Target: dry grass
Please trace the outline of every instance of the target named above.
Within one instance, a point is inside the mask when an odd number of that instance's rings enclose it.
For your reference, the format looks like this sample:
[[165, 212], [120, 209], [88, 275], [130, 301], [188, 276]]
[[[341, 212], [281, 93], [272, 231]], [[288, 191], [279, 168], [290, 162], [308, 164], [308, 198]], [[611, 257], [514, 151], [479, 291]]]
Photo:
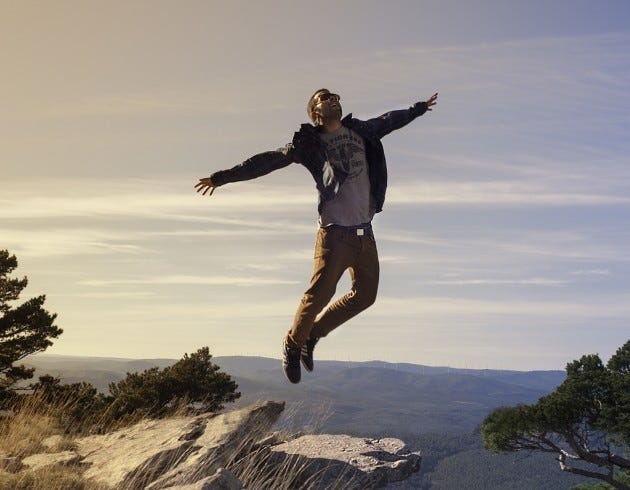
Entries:
[[[19, 411], [12, 416], [7, 416], [0, 419], [0, 452], [9, 456], [22, 458], [36, 453], [55, 452], [67, 449], [72, 445], [71, 439], [65, 436], [59, 423], [56, 408], [45, 408], [41, 401], [38, 397], [32, 397], [25, 402]], [[52, 436], [58, 436], [47, 446], [43, 441]]]
[[105, 490], [108, 488], [85, 479], [82, 475], [80, 469], [75, 467], [52, 466], [32, 471], [23, 471], [14, 474], [0, 471], [0, 490]]
[[[211, 474], [219, 467], [225, 467], [237, 476], [246, 488], [271, 490], [308, 489], [321, 488], [318, 481], [327, 468], [322, 469], [319, 473], [309, 478], [304, 476], [308, 462], [296, 456], [290, 456], [278, 463], [278, 456], [271, 452], [268, 445], [261, 445], [257, 443], [269, 435], [265, 432], [246, 434], [230, 455], [221, 454], [215, 463], [210, 462], [205, 467]], [[15, 415], [0, 418], [0, 460], [9, 457], [21, 459], [34, 454], [61, 452], [75, 448], [75, 438], [66, 434], [59, 420], [63, 419], [64, 409], [73, 408], [65, 405], [51, 406], [34, 396], [25, 403]], [[23, 469], [17, 472], [10, 472], [0, 469], [0, 490], [19, 490], [23, 489], [44, 490], [102, 490], [109, 488], [82, 477], [84, 468], [77, 464], [48, 466], [37, 470]], [[317, 413], [311, 415], [306, 425], [304, 420], [301, 406], [293, 406], [284, 415], [283, 430], [277, 435], [277, 440], [289, 440], [295, 437], [296, 431], [306, 428], [308, 432], [316, 432], [318, 428], [329, 415], [329, 409], [324, 407]], [[181, 451], [176, 450], [168, 454], [164, 454], [150, 464], [156, 474], [137, 475], [148, 482], [162, 475], [179, 463], [183, 455]], [[123, 422], [119, 421], [108, 428], [112, 430], [139, 421], [137, 414]], [[338, 483], [327, 488], [348, 488], [348, 482], [339, 476]], [[185, 415], [185, 407], [182, 403], [172, 411], [174, 416]], [[129, 488], [138, 488], [139, 481], [129, 481]]]
[[[320, 467], [319, 471], [308, 470], [313, 461], [295, 454], [284, 455], [271, 452], [269, 447], [258, 447], [257, 442], [263, 439], [267, 434], [261, 433], [251, 439], [243, 440], [239, 449], [230, 456], [225, 467], [237, 476], [247, 489], [281, 490], [313, 490], [322, 489], [322, 480], [325, 476], [327, 481], [326, 490], [351, 490], [357, 488], [354, 484], [352, 476], [348, 472], [350, 468], [340, 469], [332, 465]], [[298, 402], [288, 406], [279, 422], [280, 430], [274, 434], [277, 441], [289, 441], [304, 433], [314, 434], [319, 433], [321, 428], [332, 414], [331, 405], [323, 405], [313, 412], [305, 413], [303, 404]], [[338, 469], [336, 477], [332, 482], [327, 471]]]
[[[245, 488], [252, 489], [279, 490], [315, 490], [322, 489], [322, 479], [327, 479], [326, 490], [352, 490], [358, 488], [354, 485], [353, 476], [347, 467], [343, 468], [332, 464], [321, 467], [314, 472], [311, 466], [314, 462], [294, 454], [285, 455], [272, 453], [267, 447], [256, 450], [252, 450], [238, 460], [229, 462], [226, 467], [239, 478]], [[328, 474], [329, 470], [336, 474], [333, 481]]]
[[[72, 449], [75, 445], [72, 437], [65, 434], [58, 418], [64, 407], [52, 406], [44, 403], [39, 397], [34, 396], [28, 398], [14, 414], [0, 418], [0, 457], [21, 460], [31, 455], [45, 453], [55, 453]], [[0, 470], [0, 490], [20, 490], [24, 489], [35, 490], [102, 490], [106, 487], [98, 485], [83, 478], [81, 467], [70, 466], [50, 466], [36, 470], [22, 470], [16, 473]]]

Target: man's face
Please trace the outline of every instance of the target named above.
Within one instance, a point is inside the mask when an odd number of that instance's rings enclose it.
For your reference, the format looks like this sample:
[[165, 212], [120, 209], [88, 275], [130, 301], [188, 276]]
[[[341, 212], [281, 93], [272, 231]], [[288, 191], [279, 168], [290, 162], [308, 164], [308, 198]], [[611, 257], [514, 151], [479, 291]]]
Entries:
[[324, 119], [341, 119], [342, 109], [340, 103], [340, 96], [329, 92], [321, 92], [315, 96], [315, 100], [314, 111]]

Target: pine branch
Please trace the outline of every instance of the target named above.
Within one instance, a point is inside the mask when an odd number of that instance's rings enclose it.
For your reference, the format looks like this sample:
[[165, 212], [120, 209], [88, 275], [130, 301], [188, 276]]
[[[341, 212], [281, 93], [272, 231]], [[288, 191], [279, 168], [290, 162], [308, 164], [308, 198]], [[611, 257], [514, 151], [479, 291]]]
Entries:
[[614, 479], [612, 475], [580, 469], [580, 468], [571, 467], [567, 465], [562, 461], [560, 461], [560, 466], [561, 470], [570, 473], [590, 478], [597, 479], [604, 481], [615, 488], [621, 490], [630, 490], [630, 487]]

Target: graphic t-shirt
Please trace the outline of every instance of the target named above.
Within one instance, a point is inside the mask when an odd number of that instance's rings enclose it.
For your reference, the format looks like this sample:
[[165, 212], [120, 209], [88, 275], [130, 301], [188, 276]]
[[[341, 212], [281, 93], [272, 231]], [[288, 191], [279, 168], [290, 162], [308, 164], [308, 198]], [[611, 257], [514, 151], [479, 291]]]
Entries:
[[339, 188], [337, 195], [331, 200], [325, 202], [321, 211], [319, 220], [321, 226], [328, 226], [332, 224], [347, 226], [353, 226], [371, 222], [374, 215], [375, 207], [371, 197], [370, 186], [364, 143], [361, 137], [355, 132], [343, 126], [338, 130], [332, 133], [320, 133], [329, 162], [336, 168], [341, 170], [348, 175]]

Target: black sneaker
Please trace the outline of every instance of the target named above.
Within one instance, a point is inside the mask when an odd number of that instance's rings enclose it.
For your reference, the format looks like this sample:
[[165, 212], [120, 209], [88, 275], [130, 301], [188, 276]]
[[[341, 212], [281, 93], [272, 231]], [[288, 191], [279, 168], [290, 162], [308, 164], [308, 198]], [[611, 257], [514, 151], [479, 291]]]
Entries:
[[284, 373], [287, 378], [290, 382], [295, 384], [300, 382], [301, 377], [300, 358], [300, 349], [289, 347], [285, 339], [283, 346], [283, 356], [282, 361]]
[[302, 345], [300, 359], [303, 366], [308, 372], [312, 372], [314, 368], [314, 364], [313, 355], [314, 348], [320, 338], [309, 338], [303, 346]]

